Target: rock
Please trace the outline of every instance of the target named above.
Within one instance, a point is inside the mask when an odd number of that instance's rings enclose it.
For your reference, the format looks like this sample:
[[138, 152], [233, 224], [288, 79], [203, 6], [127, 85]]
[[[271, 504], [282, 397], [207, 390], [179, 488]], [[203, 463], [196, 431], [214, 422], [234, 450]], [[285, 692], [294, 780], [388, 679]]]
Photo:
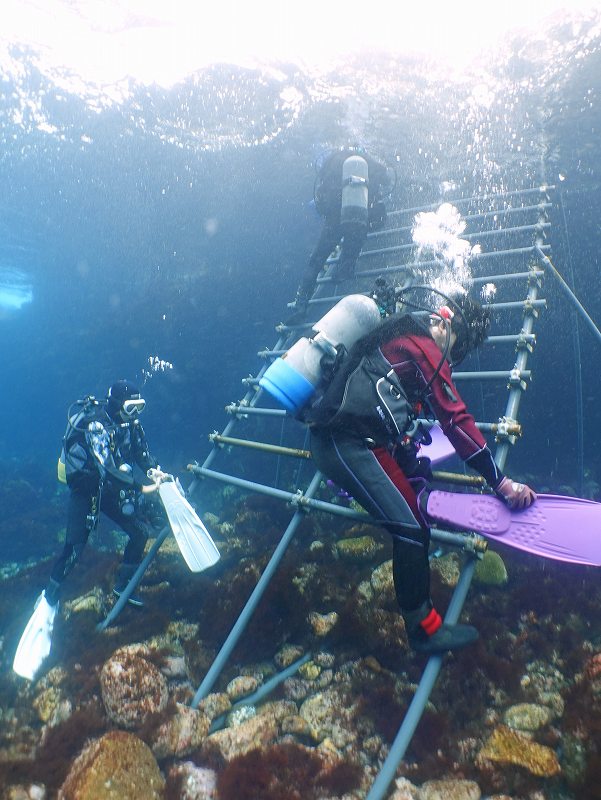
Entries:
[[477, 762], [490, 761], [513, 764], [523, 767], [533, 774], [542, 777], [550, 777], [556, 775], [560, 772], [560, 766], [555, 752], [550, 748], [535, 742], [526, 736], [505, 726], [499, 725], [494, 731], [478, 754]]
[[510, 728], [521, 731], [535, 731], [548, 724], [553, 717], [551, 710], [547, 707], [536, 704], [528, 703], [522, 703], [509, 707], [504, 714], [504, 721]]
[[396, 597], [394, 588], [393, 575], [392, 560], [388, 560], [374, 569], [370, 578], [370, 584], [373, 591], [380, 603], [390, 603], [394, 602]]
[[395, 781], [395, 788], [389, 800], [418, 800], [418, 796], [419, 789], [406, 778], [402, 777]]
[[198, 703], [198, 710], [205, 714], [211, 722], [215, 719], [229, 712], [231, 708], [231, 702], [229, 696], [224, 693], [211, 693]]
[[359, 536], [361, 537], [349, 538], [338, 541], [335, 546], [337, 555], [342, 559], [354, 562], [367, 562], [372, 560], [383, 548], [383, 544], [376, 541], [372, 536]]
[[431, 567], [433, 571], [437, 572], [443, 584], [450, 587], [455, 587], [458, 582], [461, 570], [461, 564], [458, 554], [453, 552], [431, 560]]
[[477, 561], [474, 575], [474, 579], [481, 584], [493, 586], [501, 586], [507, 583], [508, 577], [507, 570], [502, 558], [499, 554], [490, 550], [486, 550], [481, 559]]
[[38, 784], [30, 784], [28, 787], [20, 785], [10, 787], [7, 791], [6, 800], [46, 800], [47, 794], [45, 786]]
[[286, 734], [287, 733], [296, 736], [310, 736], [310, 730], [309, 725], [305, 719], [298, 714], [294, 714], [283, 719], [281, 725], [282, 733]]
[[350, 706], [339, 691], [334, 686], [308, 697], [302, 704], [299, 713], [308, 723], [311, 737], [316, 742], [322, 742], [326, 739], [330, 739], [336, 748], [343, 748], [357, 738], [356, 726], [353, 721], [354, 706]]
[[106, 607], [106, 595], [101, 589], [96, 587], [87, 593], [63, 604], [63, 613], [66, 620], [73, 614], [87, 611], [99, 617], [104, 615]]
[[142, 724], [150, 714], [163, 712], [168, 702], [167, 680], [152, 662], [142, 656], [150, 651], [139, 646], [134, 648], [126, 647], [117, 650], [103, 665], [100, 675], [101, 694], [108, 716], [117, 724], [127, 728], [133, 728]]
[[170, 796], [177, 796], [178, 800], [217, 800], [217, 775], [213, 770], [203, 767], [199, 767], [189, 761], [173, 765], [168, 774], [168, 786], [173, 788]]
[[247, 720], [255, 716], [256, 716], [257, 711], [254, 705], [242, 705], [231, 710], [228, 714], [226, 720], [226, 727], [237, 727]]
[[479, 786], [474, 782], [469, 780], [451, 779], [444, 779], [442, 780], [433, 780], [425, 782], [421, 787], [417, 796], [419, 800], [480, 800], [481, 796], [481, 792]]
[[274, 657], [274, 661], [278, 668], [283, 669], [289, 666], [300, 658], [304, 653], [304, 649], [300, 646], [289, 644], [285, 644]]
[[278, 734], [278, 726], [274, 719], [266, 715], [257, 715], [232, 728], [227, 728], [212, 734], [205, 739], [201, 751], [204, 757], [222, 764], [228, 762], [233, 758], [257, 748], [262, 748], [275, 742]]
[[174, 757], [181, 757], [187, 755], [198, 748], [207, 736], [211, 722], [205, 714], [186, 705], [176, 703], [175, 712], [166, 721], [162, 723], [153, 736], [152, 751], [157, 758]]
[[161, 668], [161, 672], [168, 678], [187, 678], [187, 671], [185, 659], [182, 655], [169, 655], [165, 657], [165, 662]]
[[226, 688], [226, 693], [233, 702], [252, 693], [258, 688], [259, 682], [255, 677], [249, 676], [244, 676], [240, 675], [229, 682]]
[[37, 712], [39, 719], [43, 722], [49, 722], [56, 714], [63, 699], [62, 691], [58, 688], [54, 686], [50, 686], [39, 693], [34, 699], [32, 703]]
[[65, 781], [58, 793], [58, 800], [140, 800], [162, 800], [165, 787], [165, 782], [150, 748], [133, 734], [122, 731], [111, 731], [100, 738], [92, 741], [87, 745], [73, 763]]
[[321, 667], [316, 664], [312, 661], [308, 661], [301, 666], [298, 671], [301, 677], [306, 680], [310, 681], [314, 681], [318, 678], [321, 673]]
[[319, 637], [323, 637], [329, 634], [330, 632], [338, 622], [339, 616], [337, 612], [334, 611], [327, 614], [320, 614], [317, 612], [311, 612], [307, 618], [315, 635]]
[[287, 717], [296, 715], [298, 711], [296, 703], [290, 700], [278, 700], [274, 701], [270, 701], [263, 704], [257, 709], [257, 714], [263, 715], [267, 715], [274, 719], [279, 724]]

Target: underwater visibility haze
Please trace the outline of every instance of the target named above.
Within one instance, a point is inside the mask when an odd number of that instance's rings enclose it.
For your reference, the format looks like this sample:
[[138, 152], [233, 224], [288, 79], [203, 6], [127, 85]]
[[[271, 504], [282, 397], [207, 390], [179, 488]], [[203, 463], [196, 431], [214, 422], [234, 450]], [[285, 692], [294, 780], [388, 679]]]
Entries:
[[[43, 786], [53, 798], [87, 739], [122, 731], [150, 747], [165, 797], [365, 797], [410, 699], [422, 662], [373, 633], [379, 628], [399, 640], [393, 600], [384, 598], [378, 617], [352, 607], [351, 599], [389, 556], [389, 539], [368, 525], [350, 534], [325, 520], [302, 523], [307, 528], [246, 638], [236, 651], [227, 678], [251, 685], [276, 651], [278, 668], [292, 663], [310, 613], [336, 611], [341, 621], [331, 641], [286, 690], [285, 702], [309, 703], [302, 715], [280, 709], [279, 737], [267, 735], [258, 753], [235, 742], [202, 751], [200, 734], [191, 748], [172, 749], [158, 733], [168, 701], [135, 719], [106, 706], [108, 659], [116, 648], [153, 641], [147, 666], [171, 704], [188, 702], [234, 622], [287, 524], [286, 510], [275, 502], [208, 485], [205, 501], [223, 560], [215, 571], [192, 577], [171, 550], [158, 559], [149, 575], [145, 610], [127, 609], [112, 641], [93, 629], [107, 607], [101, 596], [122, 541], [104, 527], [69, 580], [66, 615], [57, 626], [50, 681], [25, 688], [10, 669], [18, 637], [61, 546], [68, 501], [55, 473], [70, 404], [88, 394], [103, 397], [112, 382], [125, 377], [144, 387], [144, 430], [160, 465], [189, 484], [186, 464], [203, 461], [212, 447], [207, 435], [227, 424], [224, 406], [245, 396], [241, 380], [261, 368], [257, 352], [273, 346], [322, 225], [313, 200], [316, 166], [331, 149], [357, 143], [386, 163], [394, 178], [388, 208], [424, 210], [475, 197], [471, 209], [487, 213], [501, 194], [543, 186], [554, 187], [546, 237], [552, 261], [598, 326], [601, 322], [601, 13], [598, 3], [517, 10], [498, 10], [507, 32], [492, 41], [493, 16], [478, 35], [484, 12], [473, 4], [439, 10], [402, 33], [404, 13], [379, 2], [355, 15], [371, 17], [364, 26], [340, 3], [285, 12], [274, 4], [225, 4], [221, 15], [199, 15], [182, 5], [44, 2], [10, 3], [9, 22], [0, 36], [0, 325], [1, 335], [0, 452], [3, 587], [1, 645], [0, 786]], [[515, 800], [582, 800], [601, 797], [599, 579], [596, 571], [505, 554], [510, 579], [474, 586], [466, 608], [483, 639], [470, 654], [453, 658], [404, 767], [409, 786], [396, 786], [397, 799], [447, 797], [425, 791], [425, 782], [453, 778], [474, 784], [458, 797], [511, 797]], [[548, 275], [528, 390], [519, 409], [524, 434], [510, 453], [507, 472], [540, 490], [600, 500], [601, 343]], [[562, 763], [558, 769], [537, 751], [537, 767], [487, 761], [485, 742], [493, 730], [515, 730], [504, 711], [521, 703], [546, 709], [551, 716], [528, 733]], [[363, 558], [326, 562], [337, 536], [372, 536], [375, 549]], [[210, 772], [219, 787], [183, 794], [185, 761]], [[234, 456], [243, 477], [265, 483], [270, 477], [243, 453]], [[334, 685], [349, 692], [341, 719], [333, 719]], [[97, 593], [81, 614], [69, 603], [92, 589]], [[434, 589], [450, 593], [449, 573], [439, 570]], [[295, 25], [304, 36], [305, 52], [291, 40]], [[480, 389], [466, 391], [479, 414]], [[342, 762], [328, 761], [328, 745]]]

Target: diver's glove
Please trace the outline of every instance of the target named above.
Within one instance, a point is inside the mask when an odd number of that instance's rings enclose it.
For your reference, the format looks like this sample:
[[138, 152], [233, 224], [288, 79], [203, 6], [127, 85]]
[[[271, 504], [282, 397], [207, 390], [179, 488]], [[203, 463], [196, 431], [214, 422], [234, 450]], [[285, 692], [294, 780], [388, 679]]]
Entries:
[[511, 510], [519, 510], [527, 508], [536, 500], [536, 494], [528, 485], [515, 482], [505, 476], [494, 490], [498, 497], [504, 501]]
[[171, 481], [174, 479], [172, 475], [168, 473], [164, 473], [159, 467], [155, 468], [150, 468], [147, 472], [147, 476], [152, 482], [151, 484], [143, 485], [141, 490], [143, 494], [147, 494], [157, 490], [162, 482], [167, 481]]

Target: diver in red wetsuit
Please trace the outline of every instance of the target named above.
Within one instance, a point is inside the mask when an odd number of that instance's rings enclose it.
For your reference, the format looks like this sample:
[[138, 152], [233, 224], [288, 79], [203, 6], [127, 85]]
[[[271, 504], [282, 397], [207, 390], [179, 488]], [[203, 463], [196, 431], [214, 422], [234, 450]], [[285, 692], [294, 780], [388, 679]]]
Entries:
[[[468, 625], [443, 623], [430, 598], [430, 573], [428, 555], [431, 532], [418, 504], [418, 493], [427, 484], [430, 472], [428, 459], [418, 458], [416, 445], [403, 446], [401, 437], [387, 434], [372, 415], [353, 416], [338, 414], [333, 418], [311, 423], [313, 457], [321, 471], [350, 494], [389, 531], [393, 539], [393, 572], [396, 595], [405, 623], [410, 646], [418, 652], [433, 653], [460, 648], [477, 640], [477, 629]], [[374, 331], [358, 341], [349, 354], [352, 365], [362, 355], [374, 353], [384, 357], [398, 378], [410, 407], [423, 402], [438, 420], [459, 456], [471, 467], [482, 475], [495, 492], [512, 508], [527, 508], [537, 497], [528, 486], [515, 483], [503, 475], [452, 380], [451, 367], [485, 339], [489, 323], [488, 312], [465, 296], [456, 299], [431, 317], [428, 326], [411, 314], [392, 315]], [[336, 397], [348, 402], [349, 382]], [[410, 414], [398, 422], [400, 431], [408, 429]]]

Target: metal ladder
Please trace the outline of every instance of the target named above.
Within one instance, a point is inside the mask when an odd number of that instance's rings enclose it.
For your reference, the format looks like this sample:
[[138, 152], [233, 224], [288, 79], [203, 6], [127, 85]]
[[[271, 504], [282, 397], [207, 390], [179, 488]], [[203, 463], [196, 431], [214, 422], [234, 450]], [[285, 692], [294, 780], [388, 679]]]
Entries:
[[[253, 492], [277, 498], [291, 506], [291, 518], [260, 579], [193, 698], [194, 708], [213, 688], [287, 550], [305, 514], [317, 511], [364, 522], [370, 518], [347, 507], [316, 497], [323, 479], [319, 472], [309, 468], [310, 454], [306, 448], [306, 430], [282, 411], [258, 385], [271, 361], [283, 353], [346, 293], [371, 291], [376, 277], [399, 277], [409, 264], [416, 272], [434, 267], [434, 262], [412, 260], [416, 249], [411, 240], [411, 229], [415, 213], [436, 210], [436, 205], [390, 211], [385, 229], [369, 235], [352, 280], [339, 285], [326, 269], [318, 279], [317, 288], [309, 304], [310, 322], [300, 325], [278, 325], [275, 345], [258, 353], [264, 363], [255, 375], [242, 379], [247, 391], [243, 399], [225, 406], [229, 419], [223, 430], [209, 435], [214, 447], [202, 464], [188, 465], [193, 477], [190, 494], [198, 489], [201, 479], [210, 479]], [[495, 317], [495, 330], [484, 345], [482, 359], [470, 355], [465, 370], [453, 374], [472, 410], [478, 403], [470, 403], [469, 394], [487, 386], [488, 400], [481, 392], [481, 413], [490, 417], [476, 423], [483, 432], [496, 438], [495, 460], [504, 469], [510, 449], [522, 433], [518, 418], [521, 399], [532, 375], [527, 363], [536, 341], [534, 325], [546, 302], [541, 295], [543, 274], [552, 273], [580, 314], [584, 315], [601, 340], [601, 334], [551, 263], [547, 238], [554, 187], [543, 186], [499, 194], [452, 200], [469, 226], [462, 238], [480, 243], [482, 251], [471, 258], [474, 288], [490, 283], [497, 287], [497, 296], [489, 306]], [[383, 798], [407, 749], [441, 669], [442, 656], [430, 657], [412, 702], [385, 761], [369, 793], [368, 800]], [[464, 552], [464, 564], [444, 621], [454, 623], [459, 618], [480, 552], [487, 547], [483, 539], [473, 533], [460, 534], [433, 528], [432, 539], [457, 548]], [[241, 475], [240, 465], [259, 451], [276, 459], [273, 482], [261, 484]], [[103, 630], [115, 619], [169, 532], [164, 529], [106, 619], [98, 627]], [[435, 479], [481, 485], [481, 478], [452, 473], [435, 473]], [[261, 692], [261, 698], [306, 661], [305, 657], [276, 677]], [[240, 702], [251, 703], [257, 698], [250, 697]]]

